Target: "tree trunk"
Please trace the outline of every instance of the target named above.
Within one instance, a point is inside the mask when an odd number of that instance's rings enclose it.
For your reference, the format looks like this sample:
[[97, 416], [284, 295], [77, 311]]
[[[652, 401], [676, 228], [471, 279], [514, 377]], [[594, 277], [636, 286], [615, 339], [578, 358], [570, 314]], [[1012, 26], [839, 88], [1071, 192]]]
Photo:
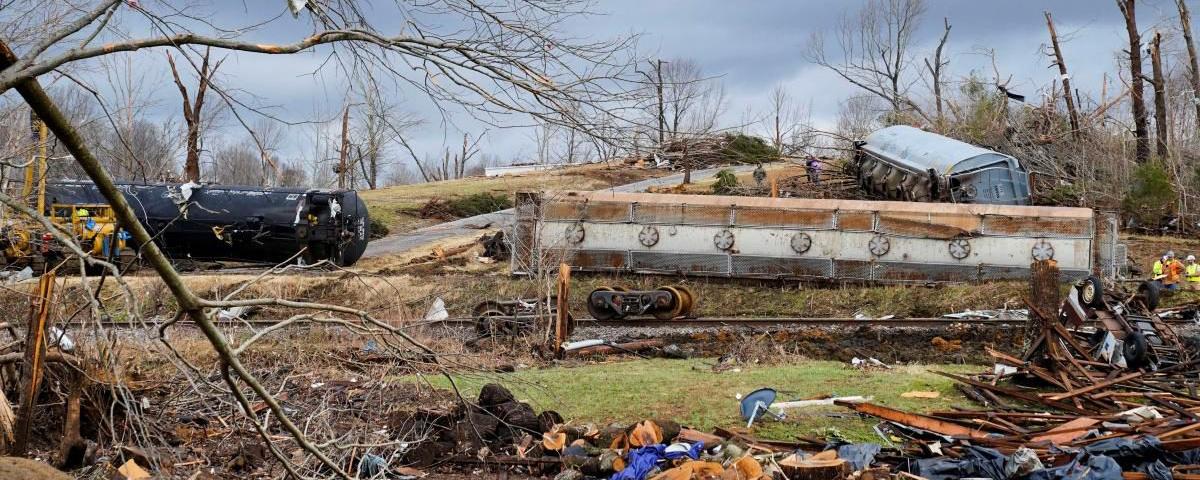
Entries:
[[657, 82], [656, 82], [658, 101], [658, 146], [660, 150], [664, 148], [665, 114], [664, 105], [664, 91], [662, 75], [663, 60], [658, 59], [656, 68]]
[[1055, 58], [1055, 62], [1058, 67], [1064, 90], [1064, 96], [1068, 114], [1072, 137], [1078, 138], [1080, 131], [1080, 126], [1077, 109], [1076, 109], [1068, 72], [1062, 53], [1051, 13], [1047, 11], [1044, 13], [1050, 37]]
[[338, 188], [346, 188], [346, 182], [347, 164], [349, 145], [348, 129], [349, 113], [349, 105], [347, 104], [344, 108], [342, 123], [341, 142], [339, 155], [338, 178]]
[[1137, 26], [1135, 9], [1136, 0], [1116, 0], [1124, 18], [1129, 42], [1128, 54], [1130, 62], [1130, 71], [1131, 85], [1130, 96], [1134, 119], [1135, 147], [1137, 163], [1144, 163], [1150, 158], [1150, 149], [1147, 122], [1147, 114], [1144, 97], [1140, 34]]
[[1177, 3], [1183, 37], [1187, 48], [1190, 65], [1189, 71], [1196, 113], [1194, 120], [1193, 128], [1195, 132], [1200, 133], [1200, 101], [1195, 101], [1200, 98], [1200, 60], [1198, 60], [1190, 22], [1190, 13], [1185, 0], [1177, 0]]
[[[290, 419], [280, 403], [254, 376], [239, 359], [224, 332], [217, 327], [205, 310], [203, 301], [191, 291], [138, 219], [132, 207], [99, 161], [87, 147], [80, 133], [35, 80], [26, 80], [17, 84], [16, 89], [26, 102], [46, 123], [55, 136], [72, 155], [111, 206], [119, 222], [129, 230], [135, 243], [142, 246], [142, 258], [152, 266], [176, 299], [181, 313], [187, 315], [202, 331], [222, 362], [226, 382], [248, 411], [249, 405], [230, 374], [230, 369], [266, 404], [273, 416], [302, 448], [316, 457], [339, 477], [350, 478], [341, 467], [310, 442], [305, 434]], [[0, 38], [0, 70], [9, 68], [19, 60]], [[284, 466], [292, 476], [298, 476], [287, 462]]]
[[925, 63], [931, 77], [932, 88], [935, 97], [937, 129], [938, 133], [945, 133], [945, 120], [943, 104], [943, 97], [941, 87], [941, 75], [943, 67], [949, 62], [942, 62], [942, 53], [952, 26], [948, 22], [948, 18], [944, 18], [944, 32], [935, 51], [934, 60], [932, 64], [926, 58]]
[[1165, 160], [1168, 156], [1168, 136], [1166, 86], [1167, 80], [1164, 73], [1161, 55], [1161, 34], [1156, 32], [1150, 45], [1150, 54], [1152, 64], [1155, 114], [1156, 152], [1160, 160]]
[[184, 175], [186, 181], [195, 182], [200, 182], [200, 171], [199, 162], [201, 146], [200, 141], [203, 106], [208, 86], [221, 61], [210, 69], [209, 64], [209, 50], [206, 48], [202, 61], [201, 67], [198, 73], [198, 85], [194, 103], [190, 98], [187, 89], [183, 83], [171, 55], [167, 54], [168, 62], [176, 85], [182, 97], [182, 107], [184, 120], [187, 126], [186, 141], [186, 151]]

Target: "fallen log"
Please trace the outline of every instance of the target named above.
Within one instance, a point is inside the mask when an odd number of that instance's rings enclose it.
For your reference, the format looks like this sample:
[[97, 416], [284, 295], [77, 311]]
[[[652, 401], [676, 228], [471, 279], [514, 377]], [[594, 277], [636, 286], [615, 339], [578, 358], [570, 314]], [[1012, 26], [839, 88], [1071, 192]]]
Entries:
[[586, 347], [571, 351], [573, 354], [582, 356], [591, 355], [604, 355], [618, 353], [638, 352], [660, 347], [664, 346], [664, 341], [660, 339], [649, 339], [637, 341], [617, 344], [601, 345]]

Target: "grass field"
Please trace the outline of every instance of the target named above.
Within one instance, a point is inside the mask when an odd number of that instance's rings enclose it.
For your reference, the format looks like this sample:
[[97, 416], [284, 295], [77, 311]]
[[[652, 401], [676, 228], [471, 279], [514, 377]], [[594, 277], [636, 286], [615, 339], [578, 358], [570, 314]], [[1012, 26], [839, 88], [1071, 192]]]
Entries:
[[665, 170], [648, 169], [622, 165], [609, 166], [597, 164], [547, 172], [541, 172], [515, 176], [491, 177], [471, 177], [460, 179], [390, 187], [360, 192], [370, 211], [371, 216], [385, 223], [394, 234], [440, 222], [439, 220], [425, 221], [405, 212], [414, 211], [433, 198], [450, 199], [463, 197], [485, 192], [512, 196], [519, 191], [531, 191], [551, 189], [574, 190], [591, 190], [620, 185], [671, 173]]
[[[499, 381], [538, 409], [554, 409], [574, 423], [629, 424], [642, 419], [663, 418], [706, 431], [718, 426], [733, 427], [746, 425], [739, 417], [737, 394], [745, 394], [762, 387], [771, 387], [781, 392], [779, 401], [819, 397], [827, 395], [857, 395], [874, 396], [874, 402], [896, 408], [920, 412], [947, 408], [953, 405], [971, 406], [970, 402], [953, 389], [951, 380], [931, 373], [935, 370], [963, 373], [979, 372], [982, 366], [964, 365], [898, 366], [892, 369], [861, 371], [839, 362], [805, 361], [790, 364], [741, 366], [738, 372], [713, 373], [711, 366], [715, 359], [673, 360], [654, 359], [519, 371], [499, 377]], [[791, 411], [784, 422], [765, 421], [754, 425], [754, 433], [766, 438], [786, 440], [798, 435], [839, 436], [852, 441], [879, 441], [871, 429], [877, 420], [861, 418], [843, 407], [814, 407]], [[484, 383], [498, 381], [494, 375], [485, 377], [464, 376], [457, 379], [465, 395], [475, 395]], [[941, 392], [937, 399], [901, 398], [901, 393], [914, 390]], [[448, 386], [444, 378], [429, 378], [435, 386]]]

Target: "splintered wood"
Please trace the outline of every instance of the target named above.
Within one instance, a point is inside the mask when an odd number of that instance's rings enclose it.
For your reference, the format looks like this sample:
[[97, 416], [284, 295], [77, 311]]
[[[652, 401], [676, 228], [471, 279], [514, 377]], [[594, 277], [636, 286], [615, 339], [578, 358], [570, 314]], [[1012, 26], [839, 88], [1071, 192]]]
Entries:
[[[935, 372], [958, 382], [955, 388], [985, 408], [938, 411], [918, 415], [867, 403], [845, 404], [850, 409], [885, 420], [881, 427], [894, 437], [906, 440], [900, 450], [909, 457], [929, 457], [930, 445], [937, 441], [939, 454], [958, 459], [968, 445], [992, 448], [1008, 456], [1027, 448], [1046, 465], [1062, 465], [1083, 451], [1096, 455], [1091, 449], [1152, 448], [1161, 453], [1200, 450], [1200, 398], [1195, 391], [1200, 374], [1200, 364], [1189, 351], [1178, 357], [1159, 357], [1157, 361], [1138, 368], [1127, 367], [1116, 354], [1102, 352], [1106, 343], [1098, 338], [1127, 340], [1131, 345], [1120, 343], [1114, 349], [1137, 355], [1135, 321], [1155, 323], [1158, 335], [1177, 335], [1163, 322], [1137, 302], [1121, 303], [1129, 296], [1115, 294], [1110, 301], [1093, 297], [1102, 294], [1097, 287], [1082, 295], [1088, 283], [1081, 282], [1071, 292], [1078, 300], [1062, 301], [1058, 271], [1052, 260], [1032, 264], [1028, 303], [1035, 340], [1020, 357], [991, 349], [987, 350], [997, 363], [992, 371], [972, 376]], [[1162, 456], [1171, 459], [1165, 467], [1179, 470], [1200, 469], [1185, 464], [1196, 456], [1186, 454]], [[1060, 313], [1072, 308], [1084, 313], [1082, 324], [1069, 327]], [[1095, 308], [1078, 306], [1084, 303], [1097, 304]]]

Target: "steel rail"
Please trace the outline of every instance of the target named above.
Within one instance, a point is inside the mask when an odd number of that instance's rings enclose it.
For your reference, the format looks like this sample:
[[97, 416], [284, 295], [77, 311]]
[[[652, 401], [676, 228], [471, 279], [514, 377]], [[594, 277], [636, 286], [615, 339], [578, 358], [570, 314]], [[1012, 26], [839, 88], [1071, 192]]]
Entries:
[[[922, 327], [960, 324], [989, 326], [1022, 325], [1030, 321], [1025, 319], [964, 319], [936, 317], [876, 319], [814, 317], [705, 317], [662, 320], [651, 317], [599, 320], [591, 318], [575, 319], [576, 327], [673, 327], [684, 328], [752, 326], [757, 327], [780, 326], [829, 326], [852, 327], [871, 326], [894, 327]], [[413, 322], [412, 326], [472, 326], [478, 322], [473, 317], [454, 317], [442, 320]], [[217, 322], [219, 326], [228, 327], [246, 326], [261, 327], [274, 325], [284, 321], [273, 319], [250, 319], [245, 320]], [[72, 327], [86, 327], [98, 325], [108, 327], [143, 327], [142, 323], [103, 321], [99, 322], [74, 322], [64, 325]], [[1197, 324], [1194, 320], [1172, 318], [1161, 320], [1169, 324]], [[528, 320], [539, 318], [536, 316], [519, 316], [515, 319]], [[144, 322], [145, 326], [157, 327], [161, 322]], [[190, 326], [192, 322], [180, 321], [175, 325]], [[321, 325], [316, 323], [303, 323], [298, 325]], [[515, 317], [501, 317], [509, 320]]]

